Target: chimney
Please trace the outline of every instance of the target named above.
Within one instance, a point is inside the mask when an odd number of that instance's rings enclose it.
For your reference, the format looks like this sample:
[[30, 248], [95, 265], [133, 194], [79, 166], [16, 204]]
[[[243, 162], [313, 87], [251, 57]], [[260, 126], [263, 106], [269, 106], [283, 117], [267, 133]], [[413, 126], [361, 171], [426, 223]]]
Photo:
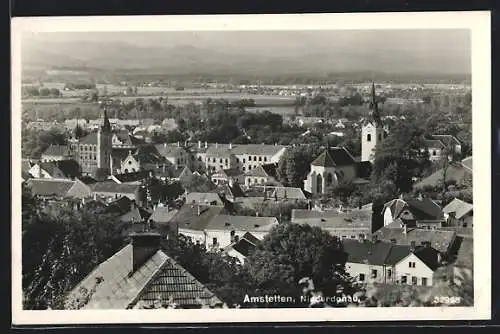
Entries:
[[229, 148], [231, 151], [232, 147], [232, 143], [229, 143]]
[[198, 149], [202, 148], [201, 147], [201, 142], [199, 139], [198, 144]]
[[208, 148], [208, 144], [206, 140], [205, 143], [205, 148]]
[[166, 166], [167, 165], [163, 164], [163, 172], [167, 171], [166, 170]]
[[201, 212], [200, 211], [200, 206], [201, 205], [197, 204], [197, 214], [199, 217]]
[[411, 252], [414, 252], [416, 247], [416, 243], [415, 241], [411, 241], [410, 244], [410, 248]]
[[163, 145], [165, 149], [167, 147], [167, 143], [165, 143]]
[[395, 245], [396, 243], [396, 239], [393, 238], [390, 240], [391, 244]]
[[403, 195], [402, 192], [399, 196], [399, 199], [403, 200], [404, 198], [403, 199]]
[[132, 247], [132, 271], [130, 274], [134, 273], [137, 270], [145, 263], [160, 249], [161, 235], [157, 233], [144, 232], [142, 233], [134, 233], [130, 234], [131, 241]]
[[360, 242], [364, 242], [364, 235], [363, 234], [359, 234], [358, 237], [358, 241]]
[[431, 247], [431, 243], [432, 242], [428, 241], [423, 242], [426, 244], [424, 244], [426, 248], [430, 248]]
[[177, 143], [177, 147], [180, 147], [180, 142], [178, 141]]
[[423, 199], [423, 197], [421, 193], [419, 193], [417, 199], [420, 201], [424, 200]]
[[215, 143], [215, 148], [218, 148], [218, 143]]
[[378, 240], [377, 235], [372, 235], [372, 243], [377, 243]]

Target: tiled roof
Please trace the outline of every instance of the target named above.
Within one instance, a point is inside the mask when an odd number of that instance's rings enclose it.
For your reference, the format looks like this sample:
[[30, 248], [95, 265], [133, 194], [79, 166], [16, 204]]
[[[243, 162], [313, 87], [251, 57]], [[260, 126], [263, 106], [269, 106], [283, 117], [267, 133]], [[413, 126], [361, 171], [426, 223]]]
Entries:
[[125, 309], [143, 307], [155, 300], [160, 299], [165, 302], [172, 297], [174, 302], [183, 307], [190, 306], [197, 303], [198, 298], [209, 302], [221, 304], [219, 300], [190, 274], [162, 251], [160, 249], [132, 274], [133, 245], [129, 244], [97, 267], [79, 284], [75, 287], [66, 299], [66, 305], [80, 296], [79, 290], [83, 288], [89, 291], [96, 287], [96, 291], [91, 296], [89, 301], [82, 309]]
[[386, 259], [388, 255], [391, 250], [392, 244], [383, 242], [378, 242], [374, 243], [367, 240], [363, 242], [357, 240], [353, 240], [345, 239], [343, 242], [344, 250], [348, 255], [347, 262], [358, 263], [365, 263], [367, 260], [367, 264], [376, 265], [384, 265]]
[[30, 185], [33, 195], [46, 196], [50, 196], [65, 197], [68, 192], [73, 186], [76, 182], [71, 180], [53, 179], [30, 179], [28, 184]]
[[131, 184], [117, 184], [116, 182], [112, 181], [106, 181], [102, 182], [97, 182], [89, 185], [93, 193], [94, 192], [99, 192], [120, 193], [124, 193], [135, 194], [135, 191], [138, 189], [139, 185]]
[[[471, 170], [468, 170], [461, 165], [450, 165], [446, 172], [446, 180], [449, 181], [453, 180], [458, 183], [471, 174]], [[441, 183], [443, 179], [443, 169], [439, 169], [439, 170], [427, 177], [423, 179], [419, 182], [414, 185], [414, 188], [421, 188], [427, 186], [435, 186]]]
[[456, 198], [453, 200], [447, 205], [443, 208], [443, 212], [448, 214], [453, 212], [454, 213], [456, 218], [459, 219], [468, 213], [473, 210], [473, 205], [469, 203], [463, 201], [459, 199]]
[[433, 135], [432, 137], [435, 139], [440, 140], [445, 146], [450, 147], [453, 145], [461, 145], [460, 141], [454, 136], [450, 135]]
[[257, 247], [256, 246], [256, 245], [252, 243], [247, 240], [242, 238], [243, 239], [240, 239], [236, 242], [234, 242], [225, 248], [224, 251], [227, 252], [233, 249], [242, 255], [246, 257], [249, 256], [250, 252]]
[[50, 145], [43, 153], [43, 155], [57, 156], [61, 156], [66, 157], [70, 155], [69, 148], [67, 145]]
[[167, 207], [157, 207], [149, 219], [157, 223], [167, 223], [171, 221], [173, 217], [177, 214], [178, 210], [172, 209], [168, 210], [170, 209]]
[[80, 166], [75, 160], [71, 159], [63, 160], [44, 162], [40, 163], [40, 167], [54, 177], [54, 174], [57, 169], [61, 171], [65, 177], [71, 178], [80, 176]]
[[244, 174], [245, 176], [254, 177], [270, 177], [270, 176], [263, 167], [262, 165], [258, 165], [257, 167], [252, 169], [248, 171]]
[[427, 220], [439, 220], [443, 219], [443, 212], [440, 206], [430, 199], [428, 198], [424, 198], [422, 199], [406, 199], [406, 203], [407, 203], [414, 216], [418, 219]]
[[169, 224], [173, 224], [181, 229], [188, 229], [192, 230], [203, 231], [209, 222], [214, 216], [226, 212], [222, 206], [206, 206], [200, 205], [198, 210], [198, 205], [186, 203], [181, 207], [171, 220]]
[[28, 159], [22, 159], [21, 162], [21, 171], [24, 173], [28, 173], [31, 168], [34, 164]]
[[[373, 242], [367, 240], [361, 241], [346, 239], [343, 242], [344, 250], [348, 255], [348, 262], [355, 263], [361, 263], [373, 265], [386, 265], [393, 266], [395, 265], [412, 253], [409, 245], [399, 245], [381, 241]], [[431, 248], [427, 248], [421, 245], [416, 245], [415, 249], [413, 253], [434, 271], [437, 267], [437, 253]]]
[[272, 156], [276, 154], [287, 146], [279, 145], [251, 144], [232, 144], [229, 150], [229, 144], [222, 144], [208, 143], [206, 150], [203, 145], [201, 149], [195, 148], [195, 150], [200, 151], [206, 151], [207, 155], [212, 156], [226, 156], [231, 154], [238, 155], [263, 155]]
[[343, 147], [334, 147], [326, 150], [321, 153], [311, 164], [315, 166], [330, 167], [338, 166], [353, 165], [356, 163], [354, 159], [347, 150]]
[[122, 145], [135, 146], [145, 144], [144, 140], [139, 139], [133, 136], [127, 132], [125, 131], [121, 131], [114, 134], [116, 135], [116, 136], [119, 141], [122, 142]]
[[122, 183], [133, 182], [141, 181], [146, 178], [147, 178], [149, 172], [145, 171], [137, 171], [139, 172], [134, 172], [118, 174], [115, 174], [112, 176]]
[[366, 210], [353, 210], [349, 212], [326, 211], [322, 212], [318, 211], [302, 209], [293, 209], [292, 214], [291, 223], [306, 224], [312, 226], [316, 226], [327, 229], [334, 228], [338, 228], [355, 227], [366, 228], [371, 226], [371, 212]]
[[242, 239], [244, 239], [255, 245], [256, 245], [261, 242], [260, 241], [260, 240], [254, 236], [254, 235], [249, 232], [246, 232], [242, 237]]
[[79, 180], [85, 184], [89, 185], [97, 182], [97, 180], [89, 176], [82, 176], [78, 177]]
[[155, 147], [160, 154], [164, 157], [171, 157], [178, 156], [181, 152], [185, 150], [183, 147], [177, 146], [177, 144], [166, 144], [168, 145], [160, 144], [156, 144]]
[[279, 199], [289, 199], [306, 200], [306, 197], [303, 192], [302, 189], [293, 187], [276, 187], [271, 197], [271, 198], [275, 198], [276, 197]]
[[428, 148], [446, 148], [446, 147], [441, 140], [435, 139], [425, 139], [424, 141]]
[[218, 193], [214, 192], [203, 193], [199, 192], [191, 192], [186, 195], [186, 204], [194, 204], [192, 203], [207, 205], [214, 205], [211, 203], [216, 202], [216, 205], [223, 205], [223, 203]]
[[455, 266], [465, 267], [471, 269], [473, 268], [473, 238], [461, 238], [460, 248], [459, 248], [456, 261], [454, 263]]
[[418, 246], [420, 243], [427, 241], [431, 242], [431, 246], [438, 251], [443, 253], [448, 251], [450, 246], [454, 242], [456, 234], [452, 231], [432, 230], [413, 228], [407, 228], [407, 234], [404, 234], [404, 229], [400, 227], [389, 228], [386, 226], [375, 232], [379, 240], [389, 242], [393, 239], [395, 239], [397, 244], [404, 245], [410, 245], [411, 241], [415, 241]]
[[276, 217], [264, 217], [242, 216], [221, 215], [217, 215], [210, 220], [206, 227], [206, 230], [237, 230], [249, 232], [266, 232], [271, 230], [273, 226], [278, 224]]
[[225, 169], [223, 170], [224, 174], [228, 176], [229, 177], [233, 177], [237, 176], [242, 175], [242, 171], [237, 168], [232, 168], [230, 169]]
[[82, 144], [98, 145], [97, 144], [97, 133], [93, 132], [84, 137], [80, 139], [79, 143]]

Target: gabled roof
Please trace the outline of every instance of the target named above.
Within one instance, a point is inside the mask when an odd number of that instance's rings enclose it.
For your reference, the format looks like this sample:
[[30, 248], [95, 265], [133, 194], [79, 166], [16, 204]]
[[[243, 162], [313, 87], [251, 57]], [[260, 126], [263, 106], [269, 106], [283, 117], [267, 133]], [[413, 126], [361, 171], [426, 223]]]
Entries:
[[276, 217], [264, 217], [242, 216], [221, 215], [223, 214], [214, 217], [210, 220], [205, 229], [208, 230], [237, 230], [249, 232], [267, 232], [271, 230], [273, 226], [278, 224]]
[[181, 207], [171, 220], [170, 223], [176, 226], [180, 229], [186, 229], [199, 231], [203, 231], [209, 222], [214, 216], [219, 214], [225, 212], [224, 207], [220, 206], [208, 206], [192, 204], [186, 203]]
[[446, 147], [450, 147], [453, 145], [461, 145], [460, 141], [454, 136], [445, 134], [446, 135], [438, 135], [434, 134], [436, 135], [432, 135], [433, 138], [441, 141]]
[[443, 212], [448, 214], [453, 212], [454, 213], [456, 218], [459, 219], [473, 210], [473, 205], [469, 203], [463, 201], [457, 198], [455, 198], [447, 205], [443, 208]]
[[51, 175], [54, 176], [56, 171], [58, 170], [62, 172], [64, 176], [69, 178], [78, 177], [80, 174], [80, 169], [79, 165], [75, 160], [71, 159], [61, 160], [44, 162], [40, 163], [40, 168], [44, 170]]
[[245, 195], [238, 183], [234, 183], [232, 186], [226, 183], [218, 184], [217, 188], [221, 194], [222, 194], [227, 197], [237, 198], [240, 197], [244, 197]]
[[252, 250], [253, 251], [256, 247], [256, 245], [252, 243], [245, 239], [242, 238], [237, 241], [230, 244], [229, 246], [225, 247], [224, 251], [227, 252], [231, 250], [232, 249], [236, 251], [245, 257], [249, 256]]
[[177, 144], [156, 144], [155, 147], [158, 152], [164, 157], [172, 157], [177, 156], [183, 151], [185, 151], [185, 148], [181, 146], [177, 146]]
[[216, 205], [223, 205], [222, 199], [220, 197], [218, 193], [214, 192], [200, 193], [202, 192], [191, 192], [186, 195], [186, 204], [193, 204], [193, 203], [205, 205], [214, 205], [210, 203], [216, 202]]
[[271, 196], [271, 198], [285, 199], [296, 200], [305, 200], [307, 199], [302, 189], [294, 187], [276, 187]]
[[[451, 164], [448, 168], [446, 172], [446, 181], [454, 180], [458, 183], [467, 177], [469, 177], [473, 170], [465, 168], [463, 164], [455, 165]], [[439, 184], [443, 181], [443, 169], [439, 169], [439, 170], [430, 175], [414, 185], [414, 188], [421, 188], [427, 186], [435, 186]], [[471, 163], [472, 165], [472, 158]]]
[[89, 185], [93, 193], [94, 192], [99, 192], [120, 193], [124, 193], [135, 194], [136, 190], [138, 189], [139, 185], [133, 184], [117, 184], [116, 182], [112, 181], [106, 181], [102, 182], [97, 182]]
[[446, 147], [441, 140], [435, 139], [425, 139], [424, 141], [427, 147], [430, 148], [439, 148], [443, 149], [446, 148]]
[[266, 170], [264, 169], [262, 165], [258, 165], [257, 167], [252, 169], [248, 171], [244, 174], [247, 177], [272, 177], [272, 176], [268, 174]]
[[375, 232], [379, 240], [389, 242], [393, 239], [396, 239], [396, 244], [405, 245], [410, 245], [411, 241], [415, 241], [417, 245], [427, 241], [431, 242], [431, 246], [436, 250], [443, 253], [448, 251], [456, 236], [456, 233], [452, 231], [436, 230], [430, 230], [414, 228], [407, 228], [407, 233], [404, 234], [404, 228], [390, 227], [385, 226]]
[[21, 169], [22, 173], [28, 173], [30, 169], [31, 169], [34, 164], [28, 159], [22, 159], [21, 162]]
[[466, 169], [471, 173], [473, 172], [473, 157], [471, 156], [462, 160], [462, 166]]
[[354, 159], [350, 153], [343, 147], [332, 147], [322, 152], [310, 165], [325, 167], [331, 167], [340, 166], [353, 165], [356, 163]]
[[152, 215], [149, 218], [150, 220], [155, 222], [156, 223], [167, 223], [171, 221], [173, 217], [177, 214], [178, 210], [172, 209], [168, 210], [170, 209], [167, 207], [162, 207], [158, 206], [154, 211]]
[[115, 174], [111, 176], [122, 183], [134, 182], [141, 181], [149, 176], [147, 171], [139, 171], [137, 172], [131, 172], [129, 173]]
[[254, 235], [249, 232], [246, 232], [242, 237], [242, 239], [244, 239], [255, 245], [256, 245], [261, 242], [260, 241], [260, 240], [254, 236]]
[[97, 133], [95, 132], [93, 132], [82, 138], [79, 141], [80, 144], [95, 145], [97, 145]]
[[68, 157], [70, 154], [69, 147], [66, 145], [50, 145], [43, 153], [42, 155], [57, 156]]
[[70, 189], [75, 185], [75, 181], [71, 180], [55, 179], [31, 179], [27, 182], [30, 186], [33, 195], [46, 196], [50, 196], [65, 197]]
[[116, 135], [116, 136], [119, 141], [122, 142], [122, 145], [132, 146], [136, 146], [140, 145], [145, 144], [145, 141], [141, 139], [135, 137], [128, 132], [126, 131], [120, 131], [114, 134]]
[[430, 199], [428, 198], [424, 198], [422, 199], [406, 199], [406, 203], [407, 203], [414, 216], [418, 219], [427, 220], [439, 220], [443, 219], [443, 212], [440, 206]]
[[83, 309], [119, 309], [142, 308], [148, 306], [158, 299], [166, 301], [172, 298], [175, 303], [182, 307], [188, 307], [194, 305], [199, 305], [199, 300], [212, 304], [223, 304], [219, 299], [189, 273], [161, 250], [159, 250], [153, 255], [140, 267], [132, 273], [132, 266], [133, 246], [129, 244], [99, 265], [82, 281], [71, 291], [66, 300], [67, 308], [73, 300], [80, 298], [80, 290], [84, 289], [90, 292], [95, 286], [95, 291]]
[[372, 214], [369, 210], [352, 210], [349, 212], [325, 211], [324, 212], [304, 209], [292, 209], [291, 222], [301, 224], [307, 224], [311, 226], [315, 226], [326, 229], [346, 228], [351, 227], [367, 228], [371, 226]]

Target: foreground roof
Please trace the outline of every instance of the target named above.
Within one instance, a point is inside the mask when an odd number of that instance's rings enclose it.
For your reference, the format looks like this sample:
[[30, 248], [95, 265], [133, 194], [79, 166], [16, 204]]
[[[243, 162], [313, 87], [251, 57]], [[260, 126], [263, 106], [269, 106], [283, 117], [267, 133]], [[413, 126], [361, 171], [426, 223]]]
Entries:
[[220, 206], [206, 206], [186, 203], [182, 206], [170, 221], [170, 224], [172, 224], [180, 229], [186, 229], [199, 231], [203, 231], [209, 222], [213, 217], [217, 215], [225, 212], [224, 207]]
[[50, 196], [65, 197], [68, 192], [74, 185], [75, 181], [71, 180], [59, 179], [31, 179], [27, 182], [31, 188], [33, 195], [46, 196]]
[[473, 205], [469, 203], [463, 201], [457, 198], [455, 198], [447, 205], [443, 208], [443, 212], [448, 214], [451, 213], [455, 213], [455, 218], [459, 219], [473, 210]]
[[315, 226], [326, 229], [350, 227], [357, 227], [362, 228], [371, 227], [372, 212], [368, 210], [352, 210], [348, 212], [328, 211], [318, 211], [303, 209], [293, 209], [292, 212], [291, 223], [306, 224], [311, 226]]
[[80, 283], [70, 292], [66, 300], [66, 307], [70, 307], [71, 303], [81, 301], [81, 291], [90, 291], [94, 288], [96, 289], [83, 309], [116, 309], [147, 308], [156, 300], [166, 301], [171, 300], [182, 307], [200, 305], [200, 300], [208, 304], [223, 304], [220, 300], [202, 284], [160, 249], [139, 268], [133, 272], [132, 267], [133, 245], [129, 244], [99, 265]]
[[[465, 179], [466, 177], [470, 177], [472, 174], [472, 158], [466, 161], [466, 163], [451, 165], [448, 168], [446, 172], [446, 181], [450, 181], [454, 180], [458, 183]], [[440, 184], [443, 180], [443, 176], [444, 174], [443, 169], [439, 169], [439, 170], [430, 175], [414, 185], [414, 188], [422, 188], [426, 186], [435, 186]], [[466, 167], [470, 166], [471, 168]]]
[[264, 217], [242, 216], [221, 215], [223, 214], [214, 217], [210, 220], [206, 227], [207, 230], [237, 230], [249, 232], [267, 232], [271, 230], [275, 225], [279, 225], [276, 217]]
[[121, 193], [127, 193], [131, 194], [136, 192], [136, 191], [139, 187], [139, 185], [133, 184], [119, 184], [113, 181], [106, 181], [102, 182], [97, 182], [89, 185], [93, 193], [94, 192], [98, 192]]

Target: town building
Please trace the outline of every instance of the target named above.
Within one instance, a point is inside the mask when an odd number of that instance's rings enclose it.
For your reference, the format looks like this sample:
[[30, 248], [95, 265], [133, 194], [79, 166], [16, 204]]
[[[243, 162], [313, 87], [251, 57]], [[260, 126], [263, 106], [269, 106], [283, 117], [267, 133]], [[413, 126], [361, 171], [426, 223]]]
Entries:
[[70, 151], [73, 158], [77, 161], [81, 168], [82, 174], [93, 175], [99, 170], [105, 175], [109, 175], [112, 169], [111, 157], [112, 151], [112, 135], [111, 126], [105, 109], [104, 108], [103, 119], [101, 124], [98, 128], [97, 132], [93, 132], [82, 138], [71, 138], [69, 142]]
[[158, 169], [162, 169], [165, 165], [165, 168], [169, 168], [173, 165], [167, 160], [158, 152], [154, 146], [142, 146], [133, 151], [129, 150], [127, 157], [121, 161], [120, 166], [120, 173], [126, 173], [142, 171], [148, 171]]
[[37, 178], [43, 178], [66, 179], [73, 179], [80, 176], [80, 168], [78, 164], [75, 160], [69, 159], [67, 160], [56, 160], [41, 162], [35, 164], [30, 168], [28, 172], [32, 177]]
[[447, 205], [443, 209], [448, 226], [463, 227], [473, 227], [473, 204], [463, 201], [459, 199], [455, 198]]
[[312, 194], [323, 194], [327, 192], [330, 187], [334, 187], [342, 181], [351, 181], [357, 178], [357, 164], [353, 156], [343, 147], [334, 147], [332, 148], [328, 148], [324, 151], [311, 163], [311, 167], [306, 179], [304, 182], [304, 190]]
[[472, 173], [473, 175], [472, 165], [473, 161], [472, 157], [468, 157], [459, 162], [451, 162], [449, 166], [446, 169], [442, 168], [438, 170], [432, 174], [424, 178], [418, 182], [414, 185], [414, 189], [422, 189], [426, 187], [434, 187], [438, 186], [442, 184], [444, 177], [447, 183], [454, 182], [458, 184], [465, 182], [466, 180], [470, 180], [472, 183]]
[[399, 284], [429, 286], [433, 285], [433, 276], [438, 264], [436, 251], [427, 245], [415, 245], [405, 246], [379, 241], [375, 236], [370, 240], [365, 239], [355, 240], [347, 239], [343, 241], [344, 250], [347, 254], [347, 259], [345, 267], [350, 276], [354, 278], [357, 283], [366, 284]]
[[261, 241], [249, 232], [247, 232], [240, 238], [236, 234], [233, 238], [233, 242], [229, 245], [223, 249], [223, 254], [238, 259], [240, 264], [244, 264], [245, 260], [257, 246]]
[[50, 145], [42, 154], [40, 159], [42, 162], [55, 161], [71, 159], [72, 155], [70, 149], [67, 145]]
[[372, 215], [371, 211], [365, 210], [352, 210], [343, 212], [335, 210], [327, 211], [322, 211], [302, 209], [292, 209], [291, 222], [298, 224], [306, 224], [314, 227], [318, 227], [334, 236], [338, 237], [340, 239], [348, 239], [367, 238], [373, 233], [375, 229], [372, 225]]
[[225, 184], [232, 184], [236, 183], [243, 184], [245, 183], [245, 178], [244, 173], [240, 172], [242, 171], [236, 168], [232, 168], [234, 169], [225, 169], [219, 170], [212, 174], [211, 176], [211, 180], [214, 184], [218, 185]]
[[277, 180], [277, 163], [273, 163], [271, 164], [266, 164], [258, 165], [254, 168], [248, 171], [243, 175], [244, 179], [244, 184], [246, 187], [257, 186], [264, 186], [262, 185], [271, 186], [282, 186]]
[[449, 160], [452, 160], [454, 156], [462, 154], [462, 148], [461, 143], [455, 136], [444, 134], [446, 135], [435, 135], [430, 136], [430, 138], [425, 140], [426, 145], [429, 153], [429, 159], [432, 161], [437, 161], [443, 158], [443, 154], [447, 154]]
[[40, 178], [42, 179], [29, 179], [26, 183], [31, 190], [32, 194], [35, 196], [46, 199], [52, 199], [75, 198], [81, 199], [92, 196], [90, 187], [77, 179], [73, 180], [63, 179]]
[[456, 234], [454, 231], [438, 230], [432, 230], [408, 227], [404, 224], [401, 224], [396, 221], [388, 225], [383, 227], [374, 233], [380, 241], [389, 242], [401, 245], [410, 245], [414, 241], [416, 245], [420, 245], [430, 243], [432, 248], [439, 252], [438, 257], [439, 262], [448, 258], [451, 253], [456, 240]]
[[383, 212], [384, 222], [384, 226], [386, 226], [396, 221], [397, 221], [410, 227], [414, 227], [428, 229], [436, 229], [442, 227], [446, 224], [446, 219], [440, 206], [431, 199], [419, 197], [417, 198], [412, 198], [402, 199], [400, 198], [394, 199], [384, 204]]
[[100, 264], [75, 287], [68, 295], [65, 300], [65, 308], [89, 310], [96, 309], [133, 309], [170, 308], [174, 305], [179, 308], [223, 307], [222, 301], [218, 298], [188, 272], [160, 249], [161, 235], [154, 233], [135, 233], [130, 236], [131, 242], [108, 259]]
[[137, 138], [132, 135], [127, 131], [118, 131], [112, 134], [112, 148], [115, 149], [135, 149], [141, 146], [147, 144], [142, 140]]
[[215, 216], [210, 220], [205, 228], [206, 242], [206, 247], [209, 248], [222, 249], [234, 242], [236, 237], [241, 238], [245, 233], [249, 232], [258, 239], [261, 240], [270, 232], [272, 228], [278, 225], [278, 221], [276, 217], [264, 217], [242, 216], [236, 216], [219, 214]]
[[224, 203], [220, 196], [217, 192], [191, 192], [186, 194], [186, 204], [195, 204], [215, 206], [224, 206]]
[[185, 146], [181, 145], [179, 141], [175, 144], [169, 144], [165, 143], [161, 144], [156, 144], [155, 147], [159, 154], [167, 160], [174, 166], [177, 168], [189, 167], [191, 168], [193, 167], [191, 161], [191, 155], [188, 151]]
[[136, 184], [126, 184], [128, 183], [119, 184], [113, 181], [109, 180], [108, 181], [98, 182], [89, 185], [91, 190], [94, 197], [101, 197], [105, 198], [110, 202], [117, 199], [125, 196], [126, 197], [140, 203], [139, 192], [140, 185]]
[[294, 187], [276, 187], [272, 192], [270, 198], [279, 201], [304, 201], [308, 199], [308, 198], [302, 189]]

